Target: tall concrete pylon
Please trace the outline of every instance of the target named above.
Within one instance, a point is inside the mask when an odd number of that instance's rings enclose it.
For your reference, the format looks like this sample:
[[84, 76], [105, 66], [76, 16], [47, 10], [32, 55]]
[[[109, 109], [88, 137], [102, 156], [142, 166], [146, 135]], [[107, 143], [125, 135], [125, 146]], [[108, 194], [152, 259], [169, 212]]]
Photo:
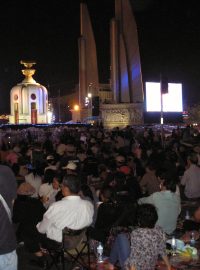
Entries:
[[98, 70], [97, 60], [96, 45], [94, 36], [91, 22], [88, 10], [86, 4], [82, 3], [80, 5], [80, 26], [81, 32], [80, 30], [79, 47], [79, 104], [82, 109], [85, 103], [85, 99], [90, 91], [93, 97], [98, 96], [99, 83]]
[[129, 0], [115, 0], [115, 18], [111, 19], [110, 30], [111, 52], [111, 87], [113, 91], [114, 103], [143, 103], [144, 99], [141, 68], [139, 48], [138, 39], [137, 27], [130, 2]]

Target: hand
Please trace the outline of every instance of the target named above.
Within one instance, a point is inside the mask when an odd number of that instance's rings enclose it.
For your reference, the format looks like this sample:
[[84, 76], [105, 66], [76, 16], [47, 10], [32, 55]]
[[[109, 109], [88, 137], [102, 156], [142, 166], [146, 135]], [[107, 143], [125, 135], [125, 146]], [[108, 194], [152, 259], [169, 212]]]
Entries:
[[48, 202], [49, 198], [50, 197], [44, 196], [42, 198], [42, 202], [44, 203]]

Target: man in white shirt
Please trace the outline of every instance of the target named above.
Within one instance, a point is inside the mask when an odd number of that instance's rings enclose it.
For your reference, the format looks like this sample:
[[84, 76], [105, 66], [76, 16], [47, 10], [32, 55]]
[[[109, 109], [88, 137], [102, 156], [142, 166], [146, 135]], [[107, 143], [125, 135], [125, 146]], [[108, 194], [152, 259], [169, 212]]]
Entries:
[[47, 238], [60, 242], [62, 241], [62, 231], [66, 226], [70, 229], [77, 230], [87, 227], [91, 224], [93, 219], [94, 209], [93, 205], [87, 200], [82, 200], [78, 194], [80, 190], [80, 181], [78, 177], [74, 175], [67, 175], [63, 180], [62, 187], [62, 191], [64, 198], [60, 201], [56, 202], [52, 204], [44, 215], [42, 221], [37, 224], [37, 228], [40, 233], [46, 234]]
[[[57, 246], [56, 242], [62, 242], [62, 232], [65, 227], [74, 230], [79, 230], [89, 226], [93, 222], [94, 207], [90, 201], [81, 199], [81, 198], [78, 194], [80, 190], [81, 183], [79, 178], [75, 175], [66, 175], [63, 180], [62, 185], [62, 193], [64, 197], [61, 201], [58, 201], [50, 205], [48, 209], [45, 213], [42, 221], [37, 224], [37, 229], [40, 234], [38, 238], [40, 243], [43, 248], [47, 248], [50, 246]], [[39, 250], [33, 254], [35, 254], [37, 258], [37, 261], [33, 260], [29, 263], [39, 266], [44, 267], [46, 263], [41, 250]]]
[[187, 161], [188, 168], [186, 170], [181, 180], [181, 185], [185, 186], [184, 192], [185, 196], [189, 199], [195, 199], [200, 197], [200, 169], [197, 165], [198, 161], [198, 158], [196, 153], [192, 153], [192, 154], [188, 156]]

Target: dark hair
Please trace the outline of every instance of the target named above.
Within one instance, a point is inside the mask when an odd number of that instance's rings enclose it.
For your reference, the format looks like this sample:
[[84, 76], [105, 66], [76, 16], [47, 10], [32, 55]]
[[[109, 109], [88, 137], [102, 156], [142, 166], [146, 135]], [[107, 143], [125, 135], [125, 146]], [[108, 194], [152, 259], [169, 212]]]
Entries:
[[177, 175], [176, 175], [173, 173], [166, 172], [162, 174], [161, 177], [163, 180], [163, 184], [167, 190], [171, 190], [169, 191], [174, 192], [176, 191], [176, 183], [178, 182], [178, 178]]
[[197, 166], [198, 162], [198, 158], [196, 153], [193, 152], [188, 155], [188, 159], [192, 164], [196, 164]]
[[141, 204], [143, 205], [139, 205], [137, 211], [137, 219], [139, 227], [144, 228], [154, 228], [155, 225], [158, 219], [158, 215], [155, 206], [151, 204]]
[[62, 183], [63, 185], [64, 186], [69, 188], [67, 189], [69, 189], [71, 193], [76, 194], [78, 194], [80, 190], [81, 186], [81, 182], [78, 176], [74, 175], [65, 175]]
[[104, 198], [109, 202], [113, 202], [115, 199], [115, 193], [112, 187], [108, 186], [103, 187], [100, 191], [100, 194], [103, 195]]
[[90, 185], [84, 184], [81, 185], [81, 190], [83, 194], [85, 197], [88, 197], [92, 200], [90, 201], [94, 201], [94, 198], [91, 190], [89, 186]]
[[150, 162], [149, 160], [146, 166], [149, 170], [153, 171], [157, 169], [156, 162], [154, 160], [150, 160]]
[[12, 170], [15, 176], [18, 176], [20, 169], [20, 167], [18, 163], [14, 163], [12, 166]]
[[44, 174], [44, 182], [47, 183], [51, 184], [52, 183], [54, 178], [56, 174], [54, 170], [50, 169], [47, 169]]

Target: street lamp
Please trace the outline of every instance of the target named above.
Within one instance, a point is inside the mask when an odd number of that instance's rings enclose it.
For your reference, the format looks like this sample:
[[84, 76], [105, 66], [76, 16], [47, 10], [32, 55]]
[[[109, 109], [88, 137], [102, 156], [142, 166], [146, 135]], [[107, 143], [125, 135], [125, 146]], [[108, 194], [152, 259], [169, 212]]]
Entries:
[[80, 107], [79, 109], [79, 105], [75, 104], [77, 105], [74, 105], [74, 111], [79, 111]]

